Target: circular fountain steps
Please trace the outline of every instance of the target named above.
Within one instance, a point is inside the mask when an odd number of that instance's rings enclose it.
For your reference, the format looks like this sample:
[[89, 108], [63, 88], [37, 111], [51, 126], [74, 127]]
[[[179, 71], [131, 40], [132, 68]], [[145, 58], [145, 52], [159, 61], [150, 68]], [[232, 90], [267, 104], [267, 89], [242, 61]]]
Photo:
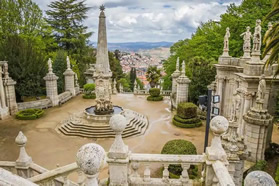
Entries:
[[[82, 120], [76, 118], [72, 118], [66, 121], [62, 122], [62, 125], [58, 127], [58, 131], [63, 134], [67, 136], [74, 136], [92, 138], [114, 138], [115, 134], [108, 124], [106, 125], [100, 125], [86, 124], [82, 122]], [[122, 134], [123, 139], [124, 138], [141, 135], [145, 133], [145, 132], [148, 127], [148, 120], [146, 116], [140, 114], [133, 111], [132, 116], [130, 112], [129, 115], [129, 122]]]

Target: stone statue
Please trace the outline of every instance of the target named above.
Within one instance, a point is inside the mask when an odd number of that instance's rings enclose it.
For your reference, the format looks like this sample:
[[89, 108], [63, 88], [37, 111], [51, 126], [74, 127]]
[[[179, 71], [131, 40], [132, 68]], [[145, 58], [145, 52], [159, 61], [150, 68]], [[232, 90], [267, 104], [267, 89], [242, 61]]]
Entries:
[[224, 52], [225, 50], [228, 51], [229, 49], [229, 45], [230, 31], [229, 27], [226, 28], [226, 33], [224, 37]]
[[68, 55], [67, 57], [67, 69], [70, 70], [71, 68], [69, 57]]
[[261, 24], [261, 20], [258, 19], [256, 22], [255, 33], [254, 31], [253, 40], [253, 52], [260, 52], [261, 46], [261, 41], [262, 43], [261, 38], [262, 40], [261, 31], [262, 29], [260, 25]]
[[5, 79], [8, 79], [9, 78], [8, 67], [8, 63], [6, 63], [8, 62], [4, 63], [3, 67], [4, 65], [3, 71]]
[[265, 95], [266, 85], [265, 76], [263, 73], [260, 78], [259, 84], [258, 86], [258, 90], [256, 96], [257, 96], [256, 101], [263, 104], [264, 99]]
[[232, 104], [233, 102], [232, 108], [230, 121], [235, 122], [237, 122], [239, 118], [241, 103], [241, 98], [237, 91], [235, 91], [233, 96], [233, 100]]
[[252, 35], [250, 31], [250, 27], [248, 27], [250, 26], [246, 27], [246, 32], [243, 33], [239, 36], [243, 36], [244, 43], [243, 45], [243, 49], [244, 53], [249, 52], [250, 54], [251, 46], [251, 41]]
[[[268, 30], [266, 32], [264, 37], [268, 39], [266, 41], [266, 45], [268, 45], [269, 44], [271, 39], [269, 38], [267, 38], [270, 32], [271, 31], [273, 26], [271, 22], [269, 22], [268, 25]], [[268, 53], [268, 55], [271, 55], [271, 51], [272, 51], [271, 49]]]
[[49, 57], [48, 63], [48, 67], [49, 73], [52, 73], [53, 72], [52, 65], [52, 61]]
[[176, 67], [176, 71], [179, 71], [179, 57], [177, 57]]

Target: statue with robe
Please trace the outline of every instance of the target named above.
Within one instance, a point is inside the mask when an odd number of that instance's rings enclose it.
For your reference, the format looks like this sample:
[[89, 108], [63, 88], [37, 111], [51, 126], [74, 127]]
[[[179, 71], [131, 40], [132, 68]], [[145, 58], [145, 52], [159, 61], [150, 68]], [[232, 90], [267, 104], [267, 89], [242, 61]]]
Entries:
[[250, 52], [251, 48], [251, 41], [252, 35], [250, 31], [250, 27], [248, 27], [250, 26], [246, 27], [246, 32], [243, 33], [239, 36], [242, 36], [244, 41], [243, 48], [244, 52], [248, 52], [246, 51]]
[[239, 118], [241, 105], [241, 98], [239, 94], [238, 95], [237, 91], [235, 91], [233, 97], [232, 109], [231, 114], [231, 119], [229, 119], [233, 122], [237, 122]]
[[254, 31], [253, 40], [253, 51], [256, 52], [260, 52], [262, 39], [261, 32], [262, 29], [260, 23], [261, 25], [261, 20], [258, 19], [256, 22], [255, 33]]

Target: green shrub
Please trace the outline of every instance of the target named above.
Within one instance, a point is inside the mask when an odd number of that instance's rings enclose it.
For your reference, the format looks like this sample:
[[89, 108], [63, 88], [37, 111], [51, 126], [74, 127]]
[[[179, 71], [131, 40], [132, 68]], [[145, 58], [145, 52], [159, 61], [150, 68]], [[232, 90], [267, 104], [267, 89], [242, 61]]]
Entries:
[[25, 109], [27, 110], [23, 110], [16, 113], [16, 119], [23, 120], [34, 120], [39, 118], [43, 116], [44, 112], [42, 109]]
[[163, 100], [163, 96], [154, 97], [152, 96], [148, 96], [147, 99], [149, 101], [162, 101]]
[[[197, 153], [196, 146], [195, 148], [194, 144], [186, 140], [178, 139], [174, 140], [172, 140], [167, 142], [164, 146], [161, 152], [161, 154], [169, 154], [188, 155], [196, 155]], [[183, 170], [181, 166], [182, 165], [170, 165], [168, 171], [169, 169], [170, 174], [170, 178], [178, 179], [180, 176]], [[188, 170], [189, 177], [192, 179], [196, 178], [198, 174], [198, 170], [197, 166], [191, 165], [189, 169]]]
[[197, 117], [197, 106], [194, 104], [190, 102], [181, 102], [183, 103], [179, 103], [177, 109], [177, 115], [184, 119], [188, 119]]
[[89, 94], [93, 91], [95, 90], [96, 85], [92, 83], [93, 84], [85, 84], [83, 87], [85, 94]]
[[278, 162], [275, 174], [275, 181], [278, 186], [279, 183], [279, 162]]
[[86, 99], [96, 99], [96, 94], [94, 93], [90, 93], [92, 94], [83, 94], [83, 98]]
[[149, 94], [154, 97], [159, 97], [160, 95], [160, 89], [158, 88], [153, 88], [149, 89]]
[[197, 118], [185, 119], [184, 119], [180, 117], [177, 115], [174, 116], [174, 120], [175, 120], [184, 124], [188, 124], [199, 123], [201, 120], [200, 119], [196, 117]]
[[191, 128], [200, 127], [202, 125], [202, 121], [200, 119], [196, 118], [193, 119], [197, 119], [197, 122], [193, 123], [184, 123], [177, 121], [174, 117], [172, 121], [175, 126], [182, 128]]

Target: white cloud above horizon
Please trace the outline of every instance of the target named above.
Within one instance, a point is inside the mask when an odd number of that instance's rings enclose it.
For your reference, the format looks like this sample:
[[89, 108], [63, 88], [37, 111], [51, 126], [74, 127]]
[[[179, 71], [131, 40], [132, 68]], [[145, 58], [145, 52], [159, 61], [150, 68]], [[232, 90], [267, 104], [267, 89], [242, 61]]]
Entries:
[[[103, 4], [106, 6], [107, 28], [108, 42], [112, 43], [119, 42], [131, 42], [140, 41], [151, 42], [168, 41], [175, 42], [179, 40], [191, 37], [192, 34], [201, 23], [210, 20], [214, 20], [218, 21], [220, 19], [220, 15], [226, 12], [227, 6], [231, 3], [240, 4], [242, 0], [151, 0], [126, 0], [86, 0], [86, 5], [92, 8], [88, 12], [88, 17], [85, 21], [84, 24], [88, 26], [88, 31], [94, 32], [90, 39], [92, 42], [96, 42], [97, 38], [98, 26], [99, 6]], [[53, 0], [32, 0], [37, 3], [43, 11], [48, 10], [48, 5]]]

